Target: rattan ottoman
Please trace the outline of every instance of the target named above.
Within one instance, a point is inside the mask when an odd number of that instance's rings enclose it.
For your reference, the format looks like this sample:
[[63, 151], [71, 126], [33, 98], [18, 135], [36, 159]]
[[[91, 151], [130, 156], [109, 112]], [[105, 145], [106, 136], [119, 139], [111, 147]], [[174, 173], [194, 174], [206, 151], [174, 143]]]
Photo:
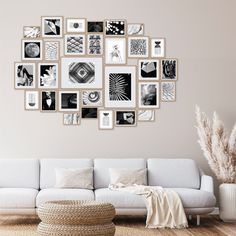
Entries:
[[39, 207], [38, 212], [39, 217], [42, 221], [38, 227], [38, 231], [41, 236], [107, 236], [113, 236], [115, 233], [115, 225], [111, 222], [115, 215], [115, 209], [113, 205], [109, 203], [105, 203], [93, 201], [51, 201], [43, 204]]

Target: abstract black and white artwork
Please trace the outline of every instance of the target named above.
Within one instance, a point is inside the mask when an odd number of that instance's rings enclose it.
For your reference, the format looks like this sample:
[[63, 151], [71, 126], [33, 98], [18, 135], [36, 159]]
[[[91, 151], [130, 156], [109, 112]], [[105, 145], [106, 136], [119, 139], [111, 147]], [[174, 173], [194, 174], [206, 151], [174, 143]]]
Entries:
[[42, 17], [42, 36], [45, 37], [62, 37], [62, 32], [63, 18], [61, 17]]
[[163, 59], [161, 62], [161, 79], [164, 80], [177, 80], [177, 60], [175, 59]]
[[18, 89], [22, 89], [35, 88], [35, 77], [36, 79], [35, 70], [35, 64], [33, 63], [15, 63], [15, 88]]
[[81, 33], [85, 32], [86, 24], [86, 19], [72, 18], [67, 18], [66, 21], [66, 27], [67, 25], [66, 29], [67, 33]]
[[87, 37], [87, 54], [96, 56], [97, 55], [102, 55], [103, 53], [103, 35], [99, 34], [89, 34]]
[[103, 101], [102, 90], [83, 90], [82, 93], [82, 102], [83, 106], [91, 106], [96, 107], [101, 106], [103, 105]]
[[42, 58], [42, 40], [22, 40], [22, 60], [41, 60]]
[[157, 58], [161, 57], [164, 57], [165, 55], [165, 39], [163, 38], [156, 38], [154, 39], [155, 38], [151, 39], [151, 57], [159, 57]]
[[66, 35], [65, 38], [65, 55], [84, 55], [85, 53], [85, 36], [83, 35]]
[[48, 41], [44, 42], [44, 47], [45, 51], [44, 52], [44, 56], [45, 60], [51, 61], [52, 60], [59, 60], [59, 55], [60, 55], [59, 51], [60, 47], [60, 42], [54, 41]]
[[41, 91], [41, 111], [49, 112], [52, 111], [56, 111], [56, 91]]
[[80, 123], [80, 113], [64, 113], [63, 116], [63, 124], [66, 125], [70, 126], [71, 125], [79, 125]]
[[176, 88], [175, 82], [162, 82], [161, 85], [161, 100], [165, 102], [170, 102], [175, 101], [176, 97], [176, 90], [175, 86]]
[[128, 35], [143, 35], [144, 33], [144, 24], [128, 24]]
[[138, 121], [154, 121], [155, 119], [155, 111], [150, 109], [148, 110], [138, 110]]
[[128, 37], [128, 57], [136, 58], [143, 57], [148, 57], [149, 55], [149, 38], [147, 37]]
[[87, 27], [87, 31], [90, 33], [103, 33], [103, 28], [104, 22], [102, 21], [88, 21]]
[[38, 26], [25, 26], [23, 29], [23, 34], [24, 38], [39, 38], [40, 36], [40, 27]]
[[105, 23], [105, 28], [106, 32], [105, 30], [106, 35], [114, 35], [112, 36], [116, 35], [120, 36], [125, 35], [126, 28], [125, 25], [125, 21], [123, 20], [107, 20]]
[[80, 106], [79, 101], [80, 101], [79, 96], [79, 92], [77, 91], [60, 91], [59, 94], [59, 111], [78, 111]]
[[136, 124], [136, 112], [133, 110], [126, 110], [124, 111], [116, 111], [116, 118], [115, 120], [116, 126], [135, 126]]
[[38, 66], [38, 87], [41, 88], [57, 88], [58, 86], [58, 64], [56, 63], [39, 63]]
[[114, 114], [113, 116], [113, 111], [111, 110], [99, 110], [99, 129], [101, 129], [108, 130], [113, 129], [114, 123], [113, 118]]
[[159, 78], [159, 61], [157, 60], [148, 59], [146, 60], [139, 60], [139, 69], [138, 67], [139, 73], [139, 79], [142, 80], [158, 80]]
[[38, 110], [39, 108], [39, 92], [37, 91], [25, 91], [25, 109], [28, 110]]
[[97, 117], [97, 108], [84, 108], [83, 106], [82, 111], [82, 118], [87, 118], [94, 119], [92, 118], [96, 119]]

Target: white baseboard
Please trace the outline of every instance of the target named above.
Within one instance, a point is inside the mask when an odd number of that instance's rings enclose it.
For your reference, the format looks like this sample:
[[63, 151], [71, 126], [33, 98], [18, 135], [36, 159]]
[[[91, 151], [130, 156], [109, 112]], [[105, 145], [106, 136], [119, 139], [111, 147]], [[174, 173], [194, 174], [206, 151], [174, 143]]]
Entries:
[[214, 208], [213, 212], [210, 213], [210, 215], [219, 215], [219, 207], [215, 207], [215, 210]]

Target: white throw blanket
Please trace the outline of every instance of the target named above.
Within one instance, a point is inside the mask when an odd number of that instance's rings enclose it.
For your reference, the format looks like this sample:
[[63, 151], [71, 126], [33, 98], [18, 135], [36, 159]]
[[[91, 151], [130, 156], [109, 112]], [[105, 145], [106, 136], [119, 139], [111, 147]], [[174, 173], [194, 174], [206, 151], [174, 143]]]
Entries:
[[142, 195], [145, 200], [147, 210], [146, 227], [149, 228], [184, 228], [188, 227], [188, 223], [181, 200], [176, 192], [172, 190], [166, 189], [161, 188], [163, 187], [155, 186], [149, 186], [139, 185], [125, 186], [121, 184], [115, 185], [109, 185], [109, 189], [116, 191], [126, 192], [138, 195]]

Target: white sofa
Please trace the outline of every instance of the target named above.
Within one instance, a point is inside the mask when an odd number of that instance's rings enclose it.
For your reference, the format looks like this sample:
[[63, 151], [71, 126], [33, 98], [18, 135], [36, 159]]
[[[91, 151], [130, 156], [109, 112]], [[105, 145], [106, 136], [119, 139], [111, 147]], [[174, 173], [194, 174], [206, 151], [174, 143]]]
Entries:
[[[174, 189], [179, 195], [182, 200], [185, 210], [188, 215], [197, 215], [211, 213], [214, 209], [216, 200], [213, 191], [213, 181], [211, 177], [203, 174], [199, 169], [194, 161], [190, 159], [125, 159], [119, 159], [43, 159], [39, 160], [31, 159], [0, 159], [0, 214], [36, 214], [36, 210], [38, 206], [46, 201], [53, 200], [99, 200], [109, 202], [115, 206], [117, 215], [146, 215], [146, 210], [144, 202], [141, 196], [115, 191], [108, 190], [109, 180], [109, 168], [147, 168], [148, 172], [148, 185], [155, 186], [161, 186]], [[54, 188], [55, 182], [55, 167], [72, 168], [94, 167], [94, 190], [80, 189], [58, 189]]]

